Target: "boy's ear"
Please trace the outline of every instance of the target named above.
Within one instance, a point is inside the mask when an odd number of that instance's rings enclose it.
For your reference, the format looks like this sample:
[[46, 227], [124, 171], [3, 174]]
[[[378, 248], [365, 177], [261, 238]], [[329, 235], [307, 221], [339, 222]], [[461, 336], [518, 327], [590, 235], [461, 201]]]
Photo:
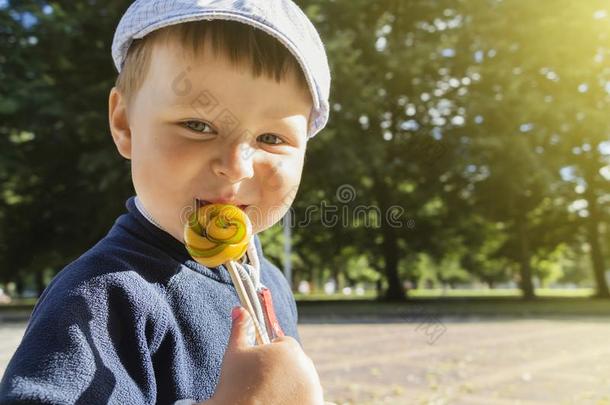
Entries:
[[109, 123], [112, 136], [115, 144], [120, 154], [127, 159], [131, 159], [131, 131], [129, 125], [125, 99], [115, 86], [110, 90], [109, 99]]

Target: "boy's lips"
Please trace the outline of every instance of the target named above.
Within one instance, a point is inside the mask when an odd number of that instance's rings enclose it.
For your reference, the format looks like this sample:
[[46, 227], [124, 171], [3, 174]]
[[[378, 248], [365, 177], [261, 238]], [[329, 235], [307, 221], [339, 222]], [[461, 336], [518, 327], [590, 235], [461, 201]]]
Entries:
[[201, 199], [197, 199], [201, 205], [214, 204], [229, 204], [234, 205], [241, 209], [242, 210], [244, 210], [250, 205], [246, 204], [240, 204], [234, 200], [224, 199], [220, 198], [216, 199]]

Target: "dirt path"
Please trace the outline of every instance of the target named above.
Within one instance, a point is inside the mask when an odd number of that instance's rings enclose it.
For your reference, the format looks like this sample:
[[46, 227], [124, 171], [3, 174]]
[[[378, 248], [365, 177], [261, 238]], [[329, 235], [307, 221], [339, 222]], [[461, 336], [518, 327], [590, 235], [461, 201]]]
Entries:
[[[557, 320], [498, 320], [456, 321], [435, 319], [420, 323], [381, 323], [300, 324], [299, 328], [304, 347], [316, 364], [328, 399], [341, 404], [478, 404], [493, 405], [516, 404], [528, 405], [541, 404], [610, 404], [610, 320], [591, 319]], [[2, 374], [23, 333], [25, 323], [0, 324], [0, 374]]]
[[456, 322], [436, 320], [436, 326], [413, 323], [340, 324], [300, 324], [300, 332], [306, 350], [316, 363], [328, 399], [341, 404], [502, 404], [610, 404], [610, 320], [535, 320]]

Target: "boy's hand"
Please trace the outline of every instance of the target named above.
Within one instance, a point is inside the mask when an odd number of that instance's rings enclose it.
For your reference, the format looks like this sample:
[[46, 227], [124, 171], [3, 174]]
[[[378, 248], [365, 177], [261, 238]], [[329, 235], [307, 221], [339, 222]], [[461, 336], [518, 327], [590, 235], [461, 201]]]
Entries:
[[233, 310], [236, 317], [233, 321], [231, 336], [224, 356], [220, 379], [213, 398], [204, 403], [213, 405], [236, 404], [244, 405], [255, 404], [272, 404], [276, 405], [287, 404], [320, 405], [324, 404], [322, 388], [312, 360], [306, 355], [294, 338], [287, 336], [277, 338], [271, 344], [252, 346], [253, 328], [249, 313], [240, 306], [239, 311]]

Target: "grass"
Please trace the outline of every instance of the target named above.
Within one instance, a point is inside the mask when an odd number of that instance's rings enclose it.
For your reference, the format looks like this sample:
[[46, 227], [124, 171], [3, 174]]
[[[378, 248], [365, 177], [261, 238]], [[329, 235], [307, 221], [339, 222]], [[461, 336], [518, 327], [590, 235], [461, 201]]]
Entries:
[[[519, 290], [511, 289], [477, 290], [450, 290], [431, 289], [410, 291], [408, 301], [399, 303], [380, 302], [375, 300], [376, 296], [374, 291], [368, 291], [363, 296], [336, 294], [331, 296], [319, 293], [307, 295], [295, 294], [301, 319], [313, 318], [321, 319], [371, 317], [385, 317], [402, 318], [426, 316], [480, 316], [489, 317], [502, 316], [507, 317], [564, 316], [610, 316], [610, 300], [589, 298], [594, 291], [590, 289], [564, 290], [550, 289], [536, 289], [537, 298], [533, 300], [523, 300]], [[19, 311], [31, 311], [36, 302], [35, 298], [14, 300], [11, 304], [0, 305], [0, 311], [14, 312]]]
[[[518, 289], [450, 289], [446, 290], [438, 289], [418, 289], [408, 291], [408, 296], [414, 298], [434, 298], [457, 297], [521, 297], [521, 291]], [[298, 293], [294, 293], [296, 301], [316, 301], [321, 300], [325, 301], [332, 300], [342, 301], [349, 300], [370, 300], [376, 298], [376, 291], [369, 290], [363, 295], [359, 296], [354, 294], [350, 295], [346, 295], [339, 293], [328, 295], [322, 292], [318, 292], [306, 295]], [[540, 288], [536, 290], [536, 295], [540, 297], [591, 297], [595, 291], [591, 288], [567, 289], [558, 289]]]
[[402, 319], [431, 316], [446, 317], [544, 317], [596, 316], [610, 317], [610, 300], [585, 297], [579, 297], [541, 296], [533, 300], [525, 300], [518, 296], [458, 296], [436, 297], [428, 296], [424, 297], [412, 297], [407, 302], [391, 303], [360, 299], [356, 300], [298, 301], [299, 314], [302, 319], [312, 318], [323, 319], [373, 317], [388, 317]]
[[[483, 290], [461, 289], [446, 290], [444, 293], [442, 289], [424, 289], [420, 290], [413, 290], [408, 294], [413, 297], [479, 297], [483, 296], [488, 297], [521, 297], [522, 293], [517, 289], [487, 289]], [[568, 289], [560, 289], [540, 288], [536, 290], [536, 295], [540, 297], [590, 297], [596, 292], [590, 288]]]
[[297, 301], [320, 301], [318, 300], [326, 301], [330, 300], [335, 301], [339, 301], [368, 300], [372, 300], [376, 298], [376, 291], [367, 291], [364, 295], [360, 296], [355, 294], [349, 295], [340, 294], [340, 293], [328, 295], [322, 292], [318, 292], [307, 294], [294, 293], [294, 296]]
[[376, 295], [372, 290], [361, 296], [340, 294], [328, 295], [321, 293], [307, 295], [295, 294], [300, 316], [304, 318], [322, 319], [376, 317], [406, 318], [431, 316], [448, 317], [554, 317], [577, 316], [597, 316], [610, 317], [610, 300], [606, 300], [591, 298], [595, 291], [591, 288], [569, 289], [536, 289], [536, 300], [523, 300], [520, 289], [452, 289], [448, 290], [436, 289], [428, 289], [412, 290], [408, 292], [408, 301], [399, 303], [376, 302]]

